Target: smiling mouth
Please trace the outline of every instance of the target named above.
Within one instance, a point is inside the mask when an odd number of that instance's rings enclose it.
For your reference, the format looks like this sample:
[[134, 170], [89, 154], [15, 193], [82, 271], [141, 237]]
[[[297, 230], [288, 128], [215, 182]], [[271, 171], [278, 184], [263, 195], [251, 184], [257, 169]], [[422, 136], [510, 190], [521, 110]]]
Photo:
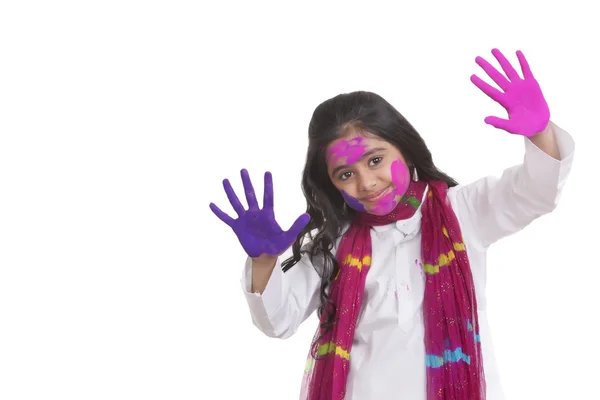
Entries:
[[375, 193], [369, 196], [362, 198], [361, 201], [368, 202], [372, 202], [380, 200], [383, 197], [389, 192], [391, 185], [387, 187], [378, 192]]

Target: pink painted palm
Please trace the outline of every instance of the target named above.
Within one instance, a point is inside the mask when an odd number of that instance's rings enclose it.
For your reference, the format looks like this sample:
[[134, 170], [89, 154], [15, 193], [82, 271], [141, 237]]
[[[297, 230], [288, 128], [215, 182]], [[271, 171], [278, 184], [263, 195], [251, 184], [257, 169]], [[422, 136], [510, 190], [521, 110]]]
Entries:
[[492, 52], [507, 76], [502, 74], [481, 57], [477, 57], [475, 61], [489, 76], [498, 86], [501, 90], [496, 89], [475, 75], [471, 75], [471, 82], [507, 110], [508, 119], [504, 119], [493, 116], [489, 116], [484, 119], [486, 123], [513, 134], [517, 134], [529, 137], [541, 132], [547, 127], [550, 119], [550, 111], [539, 85], [532, 73], [525, 57], [520, 50], [516, 52], [523, 75], [522, 79], [515, 69], [498, 49], [493, 49]]

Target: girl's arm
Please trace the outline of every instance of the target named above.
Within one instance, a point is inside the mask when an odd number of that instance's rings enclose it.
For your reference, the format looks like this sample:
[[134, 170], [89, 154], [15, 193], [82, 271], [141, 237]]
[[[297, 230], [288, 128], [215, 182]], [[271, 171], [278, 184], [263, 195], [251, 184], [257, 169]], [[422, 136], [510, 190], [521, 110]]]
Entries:
[[519, 231], [541, 216], [549, 213], [556, 208], [563, 188], [571, 169], [574, 151], [574, 141], [568, 133], [552, 122], [543, 132], [525, 139], [525, 153], [523, 163], [505, 170], [500, 178], [492, 176], [486, 177], [467, 185], [454, 187], [449, 190], [449, 196], [462, 224], [466, 226], [468, 232], [473, 232], [469, 239], [470, 243], [484, 249], [500, 239]]
[[501, 90], [490, 85], [475, 75], [470, 80], [487, 95], [505, 108], [508, 114], [507, 120], [492, 116], [485, 117], [486, 123], [512, 134], [524, 136], [525, 146], [524, 163], [505, 170], [500, 178], [486, 177], [464, 187], [452, 188], [449, 192], [450, 199], [468, 233], [470, 244], [484, 249], [501, 238], [519, 231], [537, 218], [554, 210], [557, 205], [562, 189], [571, 169], [574, 149], [574, 142], [569, 134], [550, 121], [550, 111], [539, 84], [535, 78], [523, 53], [517, 50], [517, 53], [523, 76], [521, 77], [500, 51], [494, 48], [492, 52], [507, 76], [504, 76], [482, 57], [477, 57], [476, 61]]
[[241, 175], [249, 209], [244, 209], [227, 178], [223, 182], [225, 191], [232, 206], [238, 215], [237, 219], [232, 218], [213, 203], [209, 206], [217, 217], [233, 229], [248, 257], [242, 280], [242, 284], [250, 309], [254, 323], [262, 331], [269, 336], [282, 338], [291, 336], [297, 328], [316, 308], [316, 292], [319, 285], [319, 276], [307, 260], [303, 259], [284, 276], [279, 260], [275, 255], [280, 255], [289, 249], [311, 218], [306, 212], [298, 217], [289, 230], [283, 231], [275, 219], [273, 201], [273, 186], [271, 172], [265, 172], [264, 185], [263, 207], [259, 208], [254, 189], [247, 170], [243, 168]]
[[301, 324], [317, 309], [319, 303], [320, 277], [307, 256], [303, 256], [297, 264], [284, 273], [281, 268], [283, 256], [278, 258], [272, 266], [253, 262], [252, 258], [247, 258], [241, 281], [242, 288], [252, 317], [253, 324], [266, 335], [270, 337], [285, 339], [293, 335]]

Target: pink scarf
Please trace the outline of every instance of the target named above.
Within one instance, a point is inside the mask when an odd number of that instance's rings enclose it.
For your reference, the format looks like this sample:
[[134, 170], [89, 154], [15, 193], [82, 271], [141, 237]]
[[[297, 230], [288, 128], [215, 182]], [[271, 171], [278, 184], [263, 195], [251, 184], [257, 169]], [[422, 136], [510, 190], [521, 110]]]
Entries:
[[[485, 400], [485, 381], [478, 333], [479, 329], [474, 283], [459, 224], [447, 198], [447, 185], [440, 181], [431, 181], [425, 202], [422, 207], [421, 252], [426, 282], [423, 306], [424, 313], [427, 386], [427, 400]], [[324, 336], [321, 328], [317, 329], [312, 348], [317, 347], [317, 359], [309, 355], [304, 378], [301, 399], [312, 400], [344, 400], [355, 328], [361, 308], [366, 279], [371, 263], [372, 252], [370, 230], [372, 226], [385, 225], [412, 216], [418, 208], [427, 184], [423, 181], [413, 182], [393, 212], [382, 217], [360, 212], [340, 241], [336, 257], [340, 269], [330, 287], [329, 296], [336, 306], [336, 322]], [[321, 321], [326, 321], [324, 312]]]

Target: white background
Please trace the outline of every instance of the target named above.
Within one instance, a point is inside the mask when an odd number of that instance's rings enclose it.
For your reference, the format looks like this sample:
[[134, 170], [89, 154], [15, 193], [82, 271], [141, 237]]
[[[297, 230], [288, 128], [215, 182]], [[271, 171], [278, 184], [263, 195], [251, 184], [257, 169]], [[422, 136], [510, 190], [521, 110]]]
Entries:
[[598, 339], [598, 202], [599, 89], [598, 24], [593, 2], [465, 1], [363, 3], [337, 2], [261, 2], [133, 1], [92, 2], [3, 1], [0, 12], [0, 400], [41, 399], [297, 399], [305, 359], [316, 321], [311, 317], [294, 337], [284, 341], [268, 338], [253, 327], [239, 284], [245, 255], [233, 232], [208, 210], [211, 200], [233, 215], [220, 181], [227, 177], [241, 191], [240, 168], [248, 168], [261, 201], [263, 172], [270, 169], [274, 177], [276, 217], [286, 230], [306, 206], [300, 188], [310, 114], [320, 102], [339, 93], [362, 89], [380, 93], [402, 112], [425, 138], [439, 167], [464, 184], [521, 162], [524, 140], [483, 124], [486, 115], [506, 116], [505, 111], [468, 81], [472, 72], [489, 81], [473, 60], [479, 54], [497, 65], [489, 51], [496, 46], [517, 66], [515, 50], [523, 50], [550, 106], [553, 120], [576, 138], [576, 159], [558, 208], [523, 231], [496, 244], [489, 252], [489, 305], [495, 344], [508, 399], [598, 399], [599, 348]]

